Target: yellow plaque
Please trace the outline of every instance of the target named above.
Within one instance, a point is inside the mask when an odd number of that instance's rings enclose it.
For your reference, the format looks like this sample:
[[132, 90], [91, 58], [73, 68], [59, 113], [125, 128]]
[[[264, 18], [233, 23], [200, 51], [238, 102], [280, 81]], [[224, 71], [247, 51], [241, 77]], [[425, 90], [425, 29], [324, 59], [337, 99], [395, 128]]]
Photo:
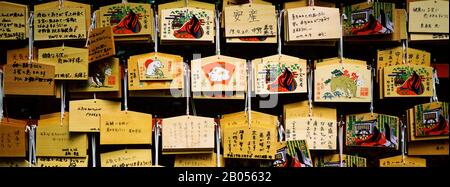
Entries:
[[118, 58], [113, 58], [111, 57], [94, 62], [89, 64], [89, 76], [87, 81], [82, 81], [71, 83], [69, 87], [70, 92], [105, 92], [116, 91], [116, 92], [120, 91], [121, 79], [121, 70]]
[[290, 9], [287, 10], [287, 14], [288, 22], [285, 23], [288, 24], [288, 37], [287, 41], [315, 40], [322, 39], [338, 39], [340, 36], [340, 16], [338, 8], [318, 7], [312, 6], [307, 7], [303, 7]]
[[314, 102], [370, 102], [372, 95], [371, 79], [372, 79], [371, 71], [368, 69], [365, 61], [346, 59], [345, 58], [341, 64], [340, 59], [335, 59], [317, 63], [314, 73]]
[[312, 117], [309, 116], [309, 106], [307, 101], [286, 105], [285, 105], [284, 109], [285, 113], [285, 118], [286, 140], [306, 140], [308, 145], [309, 149], [314, 150], [336, 150], [337, 127], [336, 114], [336, 109], [331, 108], [317, 107], [313, 107], [312, 112], [311, 111]]
[[20, 123], [22, 124], [9, 124], [8, 119], [4, 119], [0, 124], [0, 157], [25, 157], [26, 155], [26, 144], [25, 140], [29, 139], [25, 135], [25, 128], [26, 122], [24, 121]]
[[398, 65], [394, 66], [385, 67], [383, 71], [384, 71], [383, 83], [384, 91], [384, 97], [431, 97], [433, 93], [433, 86], [432, 82], [433, 68], [428, 66], [418, 65]]
[[423, 1], [419, 1], [409, 2], [409, 32], [416, 33], [449, 33], [449, 2], [444, 0], [427, 0]]
[[224, 115], [220, 122], [222, 129], [223, 136], [224, 157], [227, 158], [256, 159], [274, 160], [277, 148], [276, 146], [277, 138], [277, 131], [276, 126], [278, 117], [253, 111], [251, 111], [251, 124], [249, 128], [247, 115], [243, 112]]
[[398, 155], [400, 156], [396, 156], [387, 158], [380, 159], [379, 162], [380, 167], [426, 167], [426, 159], [414, 157], [411, 157], [405, 156], [403, 159], [401, 155]]
[[214, 55], [216, 56], [212, 56], [191, 61], [191, 87], [193, 92], [197, 92], [228, 91], [245, 91], [247, 83], [246, 74], [246, 63], [245, 59], [242, 59], [218, 55]]
[[100, 132], [100, 118], [103, 113], [114, 112], [119, 112], [121, 109], [121, 103], [98, 99], [88, 99], [86, 100], [82, 100], [70, 101], [69, 106], [69, 114], [70, 112], [69, 121], [69, 132]]
[[63, 46], [61, 47], [56, 47], [41, 49], [39, 49], [39, 62], [41, 63], [55, 66], [55, 80], [88, 80], [88, 49], [83, 48], [79, 48], [67, 47]]
[[120, 112], [106, 112], [102, 114], [100, 122], [100, 144], [104, 145], [105, 144], [151, 144], [152, 138], [152, 118], [151, 114], [148, 114], [130, 111], [122, 111]]
[[[43, 157], [41, 156], [50, 157], [86, 157], [87, 153], [88, 145], [88, 141], [86, 133], [69, 133], [69, 114], [65, 112], [64, 118], [62, 124], [59, 116], [43, 119], [38, 120], [38, 126], [36, 130], [36, 156]], [[55, 113], [59, 115], [61, 113]]]
[[28, 14], [28, 9], [26, 5], [11, 3], [2, 1], [0, 4], [1, 9], [0, 10], [0, 40], [23, 40], [28, 38], [28, 26], [27, 22]]
[[[175, 160], [174, 167], [217, 167], [217, 160], [216, 153], [210, 153], [206, 154], [179, 154], [175, 156]], [[224, 167], [224, 160], [223, 156], [220, 156], [221, 167]]]
[[111, 151], [113, 152], [104, 153], [100, 154], [101, 160], [101, 167], [148, 167], [152, 166], [152, 158], [151, 154], [152, 154], [150, 149], [124, 149], [126, 150]]
[[215, 125], [214, 118], [201, 117], [197, 116], [177, 116], [179, 117], [166, 118], [162, 120], [162, 144], [163, 152], [167, 153], [174, 152], [203, 152], [211, 152], [214, 148], [214, 131]]
[[34, 38], [36, 41], [49, 40], [55, 40], [78, 39], [86, 39], [86, 14], [90, 14], [83, 8], [60, 8], [62, 9], [57, 9], [35, 10], [34, 15]]
[[88, 167], [88, 158], [87, 156], [85, 157], [77, 158], [57, 157], [37, 157], [36, 167]]
[[112, 28], [110, 27], [103, 27], [99, 28], [96, 28], [89, 32], [89, 39], [88, 47], [89, 53], [89, 62], [93, 62], [99, 60], [110, 57], [115, 55], [115, 51], [114, 38], [112, 34]]
[[173, 40], [214, 41], [215, 31], [215, 25], [214, 21], [215, 17], [213, 10], [204, 9], [189, 7], [179, 8], [165, 9], [161, 10], [161, 26], [161, 40]]
[[18, 63], [12, 64], [8, 64], [4, 65], [4, 91], [6, 95], [45, 95], [50, 96], [54, 95], [55, 81], [54, 82], [55, 71], [54, 66], [43, 64], [34, 63], [30, 63], [23, 61]]
[[256, 36], [272, 36], [277, 34], [277, 23], [276, 19], [275, 6], [271, 5], [259, 4], [254, 4], [250, 3], [248, 4], [238, 5], [232, 6], [228, 6], [224, 8], [225, 26], [225, 36], [228, 37]]
[[256, 59], [252, 61], [253, 65], [252, 66], [254, 70], [254, 89], [256, 94], [289, 93], [306, 93], [307, 89], [307, 73], [306, 60], [290, 56], [284, 55], [272, 55], [274, 56], [265, 57], [260, 59]]

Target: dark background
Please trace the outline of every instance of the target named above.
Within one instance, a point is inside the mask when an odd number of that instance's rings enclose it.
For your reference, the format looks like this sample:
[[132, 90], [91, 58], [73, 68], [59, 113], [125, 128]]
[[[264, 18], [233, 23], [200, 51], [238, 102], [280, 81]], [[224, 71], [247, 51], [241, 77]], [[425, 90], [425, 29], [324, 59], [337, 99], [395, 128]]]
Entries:
[[[60, 111], [60, 99], [52, 97], [28, 96], [8, 96], [4, 98], [5, 114], [11, 118], [26, 119], [30, 118], [37, 119], [41, 115]], [[128, 97], [128, 110], [148, 113], [159, 118], [182, 115], [186, 114], [186, 98], [170, 98]], [[344, 57], [363, 60], [375, 67], [376, 53], [377, 49], [382, 49], [400, 46], [400, 42], [384, 41], [358, 42], [344, 39]], [[234, 57], [243, 58], [249, 60], [277, 54], [277, 44], [231, 44], [225, 43], [225, 38], [221, 36], [221, 54]], [[402, 117], [407, 109], [411, 108], [415, 105], [429, 102], [429, 98], [411, 98], [379, 99], [378, 84], [374, 83], [374, 104], [375, 112]], [[200, 116], [216, 117], [220, 115], [244, 110], [244, 100], [225, 100], [195, 99], [194, 102], [196, 114]], [[313, 60], [338, 56], [338, 46], [303, 46], [283, 45], [282, 50], [283, 54], [294, 56], [304, 59]], [[215, 55], [215, 44], [207, 45], [197, 45], [187, 43], [180, 45], [159, 45], [158, 52], [182, 55], [189, 64], [193, 53], [198, 53], [205, 57]], [[447, 64], [449, 59], [448, 53], [449, 45], [448, 40], [442, 41], [410, 42], [408, 47], [425, 50], [431, 53], [431, 63]], [[368, 166], [378, 166], [378, 158], [400, 155], [400, 151], [377, 148], [356, 148], [344, 147], [344, 153], [366, 157]], [[307, 100], [307, 94], [281, 94], [279, 98], [279, 103], [275, 108], [265, 109], [258, 107], [258, 101], [265, 98], [252, 98], [252, 110], [279, 116], [283, 114], [283, 105], [296, 102]], [[116, 42], [116, 51], [121, 59], [125, 59], [132, 55], [153, 52], [153, 43], [122, 43]], [[338, 116], [349, 114], [369, 112], [370, 103], [314, 103], [314, 106], [324, 106], [337, 108]], [[22, 48], [29, 44], [27, 39], [23, 41], [0, 41], [0, 62], [6, 62], [6, 51], [11, 49]], [[154, 146], [129, 145], [125, 146], [98, 146], [98, 134], [96, 134], [97, 140], [97, 166], [99, 166], [99, 153], [126, 148], [154, 148]], [[439, 167], [448, 166], [449, 156], [423, 156], [427, 161], [427, 167]], [[441, 78], [437, 90], [439, 101], [448, 101], [448, 78]], [[92, 11], [102, 6], [122, 2], [118, 0], [100, 1], [96, 0], [72, 0], [74, 1], [92, 5]], [[231, 159], [227, 159], [227, 166], [235, 167], [248, 166], [257, 166], [265, 161], [247, 161]], [[61, 46], [63, 41], [40, 41], [33, 43], [35, 47], [40, 48]], [[33, 5], [49, 2], [48, 0], [17, 0], [10, 2]], [[337, 7], [366, 1], [364, 0], [343, 0], [335, 1], [327, 0], [331, 2], [336, 2]], [[160, 165], [173, 166], [173, 156], [160, 156]], [[65, 41], [65, 46], [84, 47], [85, 41]], [[380, 2], [396, 2], [396, 8], [406, 8], [406, 0], [388, 0]], [[311, 151], [312, 156], [331, 153], [338, 153], [335, 151]], [[268, 0], [279, 8], [286, 1], [280, 0]], [[129, 0], [129, 2], [154, 3], [154, 0]], [[221, 1], [201, 0], [207, 2], [221, 4]], [[159, 4], [171, 1], [167, 0], [155, 2]], [[124, 99], [112, 99], [111, 100], [121, 101]], [[68, 109], [68, 100], [65, 108]], [[191, 105], [191, 114], [194, 109]], [[70, 100], [70, 92], [67, 99]], [[121, 61], [124, 65], [126, 60]]]

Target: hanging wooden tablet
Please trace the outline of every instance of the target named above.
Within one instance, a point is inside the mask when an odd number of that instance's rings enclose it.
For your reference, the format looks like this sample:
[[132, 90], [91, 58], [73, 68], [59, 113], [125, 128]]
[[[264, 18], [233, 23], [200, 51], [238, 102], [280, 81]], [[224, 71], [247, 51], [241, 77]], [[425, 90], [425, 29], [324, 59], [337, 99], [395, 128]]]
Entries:
[[247, 81], [246, 78], [246, 61], [243, 59], [219, 55], [193, 60], [191, 62], [191, 87], [193, 92], [227, 92], [225, 91], [235, 92], [233, 91], [241, 92], [246, 90]]
[[86, 157], [87, 153], [88, 145], [88, 141], [86, 133], [69, 133], [69, 114], [65, 112], [63, 121], [61, 124], [61, 118], [60, 113], [56, 113], [57, 115], [53, 117], [41, 119], [38, 122], [38, 128], [36, 128], [36, 156], [43, 157]]
[[28, 138], [25, 133], [25, 129], [27, 122], [24, 120], [17, 120], [6, 118], [2, 118], [0, 125], [0, 157], [26, 157], [26, 141]]
[[100, 145], [119, 144], [152, 144], [152, 115], [138, 112], [128, 111], [122, 111], [120, 112], [106, 112], [102, 114], [100, 122]]
[[398, 156], [391, 157], [380, 159], [379, 162], [379, 166], [382, 167], [426, 167], [426, 159], [414, 157], [404, 156], [404, 158], [402, 158], [402, 154]]
[[5, 95], [38, 95], [53, 96], [54, 94], [55, 83], [54, 79], [55, 75], [55, 67], [50, 65], [42, 64], [33, 62], [31, 64], [27, 61], [22, 61], [12, 64], [5, 64], [3, 68], [4, 68], [4, 91]]
[[372, 80], [371, 71], [368, 69], [365, 61], [346, 59], [345, 58], [341, 64], [339, 59], [331, 59], [317, 64], [314, 73], [314, 102], [370, 102], [372, 95], [371, 78]]
[[391, 41], [396, 41], [401, 42], [399, 41], [404, 40], [408, 39], [407, 26], [407, 11], [404, 9], [397, 9], [397, 7], [394, 11], [394, 31], [390, 38]]
[[116, 102], [98, 99], [89, 99], [85, 100], [74, 100], [69, 102], [69, 132], [100, 132], [100, 118], [103, 113], [114, 112], [119, 112], [121, 109], [121, 102]]
[[154, 80], [154, 81], [161, 80], [172, 80], [173, 78], [172, 74], [170, 73], [174, 71], [174, 65], [173, 58], [167, 58], [163, 55], [157, 55], [157, 53], [155, 53], [155, 55], [153, 59], [152, 58], [146, 59], [147, 58], [142, 58], [138, 59], [138, 68], [139, 80], [141, 81]]
[[[181, 56], [162, 53], [150, 53], [139, 55], [131, 56], [128, 61], [128, 82], [129, 90], [133, 91], [140, 90], [156, 90], [175, 89], [179, 89], [184, 87], [184, 74], [183, 59]], [[161, 71], [163, 76], [156, 76], [156, 74], [161, 75]], [[141, 80], [141, 76], [142, 75], [144, 80]], [[166, 74], [163, 73], [166, 71]], [[147, 79], [147, 75], [149, 75]]]
[[[401, 65], [405, 59], [403, 57], [403, 50], [401, 46], [393, 48], [382, 50], [377, 50], [377, 70], [379, 70], [385, 67], [390, 66], [397, 65]], [[410, 48], [407, 49], [408, 57], [408, 62], [404, 62], [406, 63], [416, 65], [430, 66], [431, 56], [431, 54], [427, 51]]]
[[73, 8], [63, 7], [65, 8], [55, 9], [35, 10], [34, 15], [34, 40], [38, 41], [49, 40], [56, 40], [79, 39], [86, 39], [87, 35], [86, 33], [87, 29], [86, 25], [86, 15], [90, 16], [90, 12], [86, 12], [86, 9], [82, 8]]
[[336, 150], [337, 127], [336, 114], [336, 109], [320, 107], [315, 107], [312, 109], [311, 118], [309, 115], [309, 109], [308, 101], [303, 102], [284, 105], [284, 111], [286, 135], [286, 140], [307, 140], [308, 145], [309, 149], [314, 150]]
[[89, 63], [92, 62], [110, 57], [114, 56], [115, 54], [115, 49], [114, 38], [112, 32], [112, 27], [109, 26], [107, 27], [96, 28], [89, 32], [89, 41], [88, 45], [89, 55]]
[[[277, 43], [277, 32], [275, 35], [271, 36], [252, 36], [232, 37], [227, 37], [226, 39], [226, 43]], [[226, 12], [225, 11], [225, 7], [239, 5], [250, 3], [248, 0], [224, 0], [223, 3], [222, 12]], [[251, 3], [256, 4], [268, 5], [272, 5], [272, 3], [260, 0], [255, 0], [251, 1]], [[221, 28], [224, 28], [225, 24], [225, 18], [224, 13], [223, 13], [221, 17]]]
[[101, 167], [151, 167], [152, 165], [152, 154], [150, 149], [123, 149], [125, 150], [121, 150], [104, 153], [100, 154], [101, 160]]
[[214, 20], [215, 16], [213, 10], [195, 8], [191, 7], [185, 7], [183, 8], [179, 8], [165, 9], [161, 10], [161, 39], [163, 43], [165, 40], [174, 41], [206, 41], [213, 42], [215, 34], [215, 26]]
[[344, 36], [376, 35], [379, 34], [392, 34], [394, 31], [394, 21], [395, 17], [394, 15], [395, 7], [395, 3], [375, 2], [370, 3], [364, 2], [344, 7], [343, 12], [347, 18], [343, 22], [343, 32]]
[[224, 157], [227, 158], [254, 159], [274, 160], [277, 149], [276, 145], [277, 139], [277, 130], [276, 126], [277, 120], [277, 116], [274, 116], [258, 112], [251, 111], [251, 125], [248, 124], [248, 117], [244, 112], [240, 112], [224, 115], [220, 122], [222, 130]]
[[[6, 64], [13, 64], [21, 62], [25, 62], [29, 60], [28, 58], [29, 52], [28, 46], [24, 48], [15, 49], [11, 50], [7, 50], [7, 60]], [[38, 59], [38, 49], [34, 47], [33, 48], [33, 53], [32, 51], [33, 57], [33, 59]]]
[[29, 163], [25, 158], [0, 158], [0, 167], [29, 167], [30, 164]]
[[[174, 167], [216, 167], [217, 165], [217, 160], [216, 153], [208, 153], [204, 154], [177, 154], [175, 157]], [[221, 167], [225, 167], [225, 162], [223, 156], [220, 156]]]
[[[332, 155], [317, 156], [314, 161], [314, 166], [317, 167], [340, 167], [340, 163], [339, 154], [334, 154]], [[346, 155], [344, 154], [342, 159], [343, 165], [343, 167], [366, 167], [367, 160], [366, 158], [350, 155]]]
[[[247, 0], [223, 0], [222, 5], [222, 13], [225, 12], [225, 8], [229, 6], [241, 5], [251, 3], [267, 5], [273, 5], [271, 4], [273, 3], [262, 0], [251, 0], [253, 1]], [[225, 17], [223, 16], [221, 16], [221, 28], [224, 28], [225, 24], [224, 23]]]
[[[192, 44], [209, 44], [214, 43], [215, 29], [215, 6], [214, 4], [198, 1], [176, 1], [158, 5], [158, 14], [161, 19], [159, 20], [161, 44], [179, 44], [188, 41]], [[199, 26], [191, 31], [185, 29], [194, 24]], [[179, 14], [174, 19], [179, 21], [173, 21], [167, 18], [173, 17], [174, 14]], [[191, 13], [195, 14], [195, 20], [193, 17], [189, 17]], [[186, 19], [178, 19], [179, 16], [186, 17]]]
[[230, 6], [225, 7], [224, 15], [225, 19], [225, 37], [243, 37], [268, 36], [273, 36], [277, 34], [277, 24], [276, 19], [275, 6], [269, 5], [249, 3], [249, 4]]
[[86, 29], [87, 27], [88, 29], [91, 24], [91, 6], [90, 4], [86, 4], [70, 1], [66, 0], [62, 1], [62, 2], [58, 0], [57, 2], [56, 0], [51, 2], [35, 5], [34, 7], [34, 11], [41, 10], [54, 10], [62, 8], [81, 8], [85, 10], [85, 14], [84, 15], [85, 19], [84, 23], [86, 23]]
[[286, 55], [274, 55], [258, 59], [253, 60], [254, 76], [254, 89], [256, 94], [286, 93], [306, 93], [307, 89], [306, 74], [307, 70], [306, 65], [306, 60]]
[[[297, 0], [299, 1], [285, 2], [284, 4], [284, 8], [286, 11], [283, 15], [283, 20], [284, 24], [283, 25], [284, 31], [282, 34], [284, 35], [285, 45], [293, 45], [298, 46], [296, 45], [305, 46], [336, 46], [337, 39], [334, 39], [311, 40], [302, 40], [296, 41], [288, 40], [289, 36], [289, 23], [288, 25], [289, 19], [288, 21], [289, 15], [288, 17], [289, 10], [293, 10], [299, 8], [304, 8], [313, 5], [310, 5], [308, 1], [304, 0]], [[314, 6], [318, 7], [331, 8], [335, 8], [336, 4], [332, 2], [327, 2], [314, 0]], [[292, 21], [292, 16], [291, 19]]]
[[[120, 76], [121, 78], [121, 71], [118, 58], [114, 58], [110, 57], [112, 58], [108, 58], [94, 62], [89, 64], [89, 76], [87, 81], [83, 81], [70, 83], [69, 88], [69, 92], [112, 92], [110, 91], [118, 92], [120, 89], [121, 81]], [[92, 97], [92, 94], [89, 95]]]
[[291, 165], [288, 167], [313, 167], [313, 164], [311, 156], [307, 145], [307, 141], [305, 140], [289, 140], [291, 141], [286, 141], [287, 154], [288, 158], [292, 160]]
[[28, 23], [27, 25], [28, 17], [28, 7], [25, 5], [17, 4], [4, 1], [0, 1], [0, 7], [2, 7], [0, 10], [0, 40], [23, 40], [28, 38]]
[[212, 152], [214, 148], [214, 131], [215, 125], [214, 118], [201, 117], [197, 116], [177, 116], [179, 117], [164, 118], [162, 121], [162, 148], [163, 154], [195, 153], [199, 153]]
[[88, 80], [88, 65], [89, 61], [88, 56], [89, 54], [88, 49], [83, 48], [79, 48], [69, 47], [61, 46], [63, 47], [56, 47], [41, 49], [39, 49], [39, 63], [51, 65], [55, 66], [55, 80]]
[[154, 24], [153, 11], [150, 6], [150, 4], [138, 3], [120, 3], [111, 5], [104, 6], [99, 8], [98, 13], [97, 27], [104, 27], [111, 26], [116, 41], [131, 40], [137, 40], [152, 41], [151, 37], [153, 36], [154, 32]]
[[398, 117], [382, 114], [377, 114], [365, 113], [363, 114], [355, 114], [346, 116], [347, 123], [346, 124], [346, 145], [349, 146], [372, 147], [382, 147], [398, 149], [399, 141], [399, 121]]
[[78, 158], [56, 157], [37, 157], [36, 167], [88, 167], [88, 156], [84, 157]]
[[287, 14], [288, 22], [286, 22], [288, 30], [288, 36], [285, 40], [289, 42], [292, 41], [315, 40], [321, 40], [338, 39], [340, 36], [340, 18], [339, 9], [335, 8], [331, 8], [323, 7], [311, 6], [313, 7], [305, 7], [289, 9], [287, 10]]
[[414, 108], [407, 111], [408, 113], [408, 126], [410, 130], [409, 134], [410, 136], [410, 141], [425, 140], [448, 139], [449, 131], [449, 115], [448, 111], [449, 105], [447, 102], [435, 102], [431, 103], [427, 103], [414, 106]]
[[421, 50], [410, 48], [407, 49], [408, 57], [408, 62], [404, 59], [402, 46], [393, 48], [382, 50], [377, 51], [377, 80], [380, 84], [379, 89], [380, 87], [380, 97], [382, 98], [384, 94], [383, 84], [383, 68], [388, 66], [399, 65], [403, 64], [404, 62], [409, 64], [418, 65], [430, 66], [431, 57], [431, 53]]
[[449, 33], [449, 2], [445, 0], [427, 0], [423, 1], [417, 1], [409, 2], [409, 32], [414, 33]]
[[433, 68], [428, 66], [418, 65], [398, 65], [394, 66], [388, 66], [383, 69], [383, 89], [384, 97], [431, 97], [433, 93], [432, 77], [433, 73]]

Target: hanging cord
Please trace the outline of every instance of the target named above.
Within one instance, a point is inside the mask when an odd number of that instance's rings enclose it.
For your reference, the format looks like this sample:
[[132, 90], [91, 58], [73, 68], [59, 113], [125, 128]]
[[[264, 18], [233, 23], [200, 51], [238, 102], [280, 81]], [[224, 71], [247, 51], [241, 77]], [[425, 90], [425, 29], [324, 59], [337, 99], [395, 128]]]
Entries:
[[220, 46], [221, 48], [220, 41], [220, 20], [222, 13], [218, 10], [216, 10], [215, 26], [216, 32], [216, 36], [215, 40], [216, 44], [216, 55], [221, 55], [221, 51]]
[[403, 40], [402, 43], [402, 58], [403, 56], [402, 60], [402, 64], [404, 64], [409, 63], [406, 61], [407, 57], [407, 49], [406, 44], [407, 46], [406, 42], [407, 44], [406, 40]]
[[279, 10], [278, 12], [277, 21], [277, 36], [278, 46], [277, 50], [279, 55], [283, 54], [282, 53], [282, 45], [281, 34], [282, 18], [285, 11], [284, 8], [283, 10]]
[[36, 162], [36, 149], [35, 138], [36, 126], [35, 124], [31, 124], [26, 126], [25, 132], [28, 132], [29, 137], [28, 141], [29, 149], [28, 147], [29, 155], [29, 167], [33, 167]]
[[184, 63], [184, 69], [185, 75], [184, 73], [185, 88], [186, 104], [186, 115], [190, 116], [190, 90], [189, 92], [190, 84], [190, 74], [189, 65], [186, 63]]
[[348, 19], [347, 18], [345, 14], [342, 14], [341, 17], [340, 22], [341, 27], [340, 38], [339, 51], [338, 51], [340, 59], [341, 65], [344, 60], [344, 54], [343, 33], [344, 32], [343, 29], [343, 24], [344, 20]]
[[314, 4], [314, 0], [309, 0], [309, 6], [316, 6]]
[[91, 24], [88, 30], [88, 38], [87, 36], [85, 47], [88, 47], [90, 39], [90, 36], [89, 38], [91, 31], [92, 33], [92, 30], [96, 28], [96, 12], [98, 11], [94, 11], [91, 18]]
[[33, 30], [34, 12], [32, 11], [30, 11], [30, 16], [28, 20], [29, 31], [28, 49], [28, 60], [30, 64], [32, 63], [33, 59], [33, 49], [34, 39]]
[[96, 167], [96, 140], [95, 133], [91, 133], [91, 142], [92, 158], [92, 167]]
[[339, 128], [338, 135], [339, 151], [339, 163], [340, 167], [344, 167], [343, 162], [343, 130], [345, 123], [344, 118], [343, 120], [343, 115], [341, 115], [341, 119], [338, 126]]
[[122, 0], [122, 4], [127, 4], [129, 2], [126, 0]]
[[0, 122], [3, 118], [4, 111], [3, 108], [4, 93], [3, 82], [3, 71], [4, 70], [0, 69]]
[[402, 145], [401, 149], [402, 155], [402, 162], [404, 162], [406, 150], [406, 139], [405, 135], [406, 125], [403, 124], [403, 120], [401, 118], [400, 122], [401, 132], [401, 141]]
[[64, 0], [59, 0], [59, 9], [64, 8]]
[[60, 88], [61, 96], [61, 106], [60, 111], [61, 109], [60, 114], [61, 112], [60, 117], [60, 126], [62, 126], [64, 122], [64, 118], [65, 106], [66, 99], [65, 86], [65, 82], [61, 82], [61, 90]]
[[158, 13], [155, 7], [154, 9], [154, 30], [155, 32], [153, 38], [154, 36], [154, 52], [157, 53], [158, 51], [158, 36], [159, 30], [158, 26], [159, 28], [158, 17]]
[[221, 134], [221, 128], [219, 123], [214, 122], [216, 135], [216, 165], [217, 167], [221, 167], [221, 163], [220, 154], [221, 156], [220, 150]]
[[439, 80], [437, 75], [437, 71], [434, 67], [433, 69], [432, 81], [433, 91], [433, 95], [430, 99], [430, 102], [438, 102], [437, 89], [437, 85], [439, 84]]
[[128, 83], [127, 85], [128, 81], [128, 70], [125, 64], [124, 67], [124, 76], [123, 80], [124, 84], [123, 82], [124, 88], [124, 109], [127, 113], [128, 109]]
[[277, 121], [277, 125], [276, 123], [277, 127], [278, 133], [278, 142], [280, 142], [284, 141], [285, 137], [284, 138], [285, 131], [283, 125], [280, 121], [280, 118], [282, 118], [281, 115]]
[[312, 111], [313, 105], [312, 106], [313, 90], [312, 88], [313, 84], [313, 70], [314, 64], [311, 59], [310, 61], [308, 71], [308, 78], [307, 82], [308, 96], [309, 112], [308, 115], [310, 120], [312, 120], [313, 115]]
[[252, 120], [251, 111], [251, 104], [252, 86], [252, 65], [251, 61], [247, 61], [247, 88], [246, 107], [245, 111], [247, 112], [248, 122], [248, 127], [251, 128], [251, 118]]
[[374, 86], [375, 72], [375, 68], [374, 68], [371, 66], [369, 66], [369, 68], [371, 72], [371, 93], [370, 108], [369, 108], [372, 118], [374, 115]]
[[159, 139], [160, 131], [159, 133], [160, 128], [160, 124], [158, 119], [155, 119], [154, 131], [155, 135], [155, 163], [154, 161], [155, 166], [159, 166]]

